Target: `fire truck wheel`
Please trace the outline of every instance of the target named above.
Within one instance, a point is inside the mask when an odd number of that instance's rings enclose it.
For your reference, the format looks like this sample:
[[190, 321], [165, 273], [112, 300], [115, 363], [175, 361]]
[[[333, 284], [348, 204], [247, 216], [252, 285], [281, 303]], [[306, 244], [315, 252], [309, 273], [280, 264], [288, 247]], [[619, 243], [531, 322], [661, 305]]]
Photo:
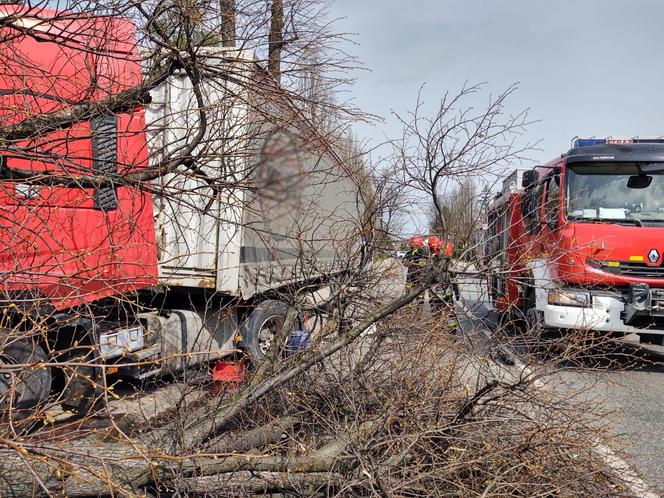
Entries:
[[[18, 338], [12, 337], [7, 330], [0, 330], [0, 418], [4, 423], [11, 422], [14, 429], [21, 428], [25, 430], [36, 421], [30, 418], [37, 413], [38, 409], [47, 399], [51, 388], [52, 376], [51, 369], [40, 365], [47, 362], [47, 355], [41, 346], [31, 338]], [[16, 425], [19, 421], [25, 424]], [[21, 368], [17, 365], [26, 365]]]
[[262, 360], [267, 352], [280, 328], [289, 307], [285, 303], [275, 300], [266, 300], [257, 305], [242, 324], [241, 329], [242, 344], [252, 360], [256, 362]]
[[536, 309], [536, 299], [535, 292], [531, 292], [528, 297], [526, 302], [525, 315], [526, 332], [530, 334], [539, 334], [542, 329], [542, 325], [541, 312]]

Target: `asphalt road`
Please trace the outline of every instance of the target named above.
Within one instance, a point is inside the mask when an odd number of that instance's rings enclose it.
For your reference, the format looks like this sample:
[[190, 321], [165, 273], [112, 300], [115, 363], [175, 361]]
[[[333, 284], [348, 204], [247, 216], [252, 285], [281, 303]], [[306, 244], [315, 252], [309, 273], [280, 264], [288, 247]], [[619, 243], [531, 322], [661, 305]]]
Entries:
[[[599, 407], [604, 414], [597, 424], [606, 426], [609, 434], [608, 444], [629, 463], [655, 494], [664, 496], [664, 355], [655, 348], [643, 347], [637, 344], [621, 341], [612, 341], [592, 350], [587, 359], [576, 362], [558, 362], [546, 383], [556, 389], [560, 389], [579, 400], [580, 406]], [[497, 315], [487, 303], [483, 285], [477, 278], [467, 277], [459, 280], [462, 306], [457, 307], [460, 321], [464, 330], [472, 329], [482, 333], [475, 336], [486, 338], [487, 343], [495, 342], [496, 334], [492, 334], [497, 322]], [[536, 358], [521, 352], [518, 346], [510, 346], [509, 351], [526, 364], [537, 362]]]

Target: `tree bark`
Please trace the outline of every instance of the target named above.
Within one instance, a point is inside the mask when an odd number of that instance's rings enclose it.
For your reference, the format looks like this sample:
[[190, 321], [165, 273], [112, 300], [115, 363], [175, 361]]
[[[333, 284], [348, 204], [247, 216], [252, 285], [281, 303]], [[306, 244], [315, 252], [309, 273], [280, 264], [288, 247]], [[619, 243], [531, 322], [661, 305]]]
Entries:
[[283, 32], [284, 26], [284, 21], [283, 0], [273, 0], [271, 10], [270, 32], [269, 33], [268, 70], [278, 83], [280, 82], [281, 74], [281, 54], [284, 44], [284, 36]]
[[318, 489], [329, 486], [338, 486], [342, 481], [342, 475], [335, 473], [312, 473], [254, 472], [242, 471], [229, 474], [220, 474], [209, 476], [186, 478], [182, 480], [184, 491], [191, 493], [213, 493], [226, 494], [230, 491], [236, 490], [245, 493], [264, 493], [270, 491], [294, 491], [309, 495], [315, 493]]
[[221, 34], [222, 46], [227, 47], [234, 47], [236, 42], [236, 7], [235, 0], [220, 0]]
[[52, 447], [36, 441], [35, 445], [0, 451], [0, 496], [32, 496], [55, 492], [72, 497], [100, 495], [114, 493], [122, 494], [135, 493], [151, 482], [171, 482], [176, 475], [212, 475], [246, 471], [326, 473], [333, 471], [344, 461], [343, 451], [351, 444], [357, 444], [368, 436], [384, 418], [362, 423], [355, 431], [345, 433], [312, 454], [293, 456], [277, 456], [249, 454], [221, 457], [169, 456], [159, 447], [144, 447], [137, 441], [133, 447], [127, 443], [101, 443], [93, 439], [77, 441], [74, 448], [60, 446]]
[[237, 453], [249, 451], [254, 448], [258, 448], [279, 442], [284, 434], [292, 430], [299, 420], [297, 417], [283, 417], [267, 424], [237, 435], [228, 435], [206, 444], [206, 450], [213, 452]]

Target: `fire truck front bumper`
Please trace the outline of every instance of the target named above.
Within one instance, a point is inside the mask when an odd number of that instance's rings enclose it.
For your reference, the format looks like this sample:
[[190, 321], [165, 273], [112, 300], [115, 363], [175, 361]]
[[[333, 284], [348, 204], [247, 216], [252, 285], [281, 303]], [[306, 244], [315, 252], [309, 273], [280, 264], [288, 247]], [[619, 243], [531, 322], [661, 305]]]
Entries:
[[541, 309], [544, 325], [551, 328], [584, 329], [620, 334], [643, 333], [664, 335], [664, 289], [651, 288], [646, 284], [632, 284], [625, 292], [619, 292], [572, 289], [549, 290]]

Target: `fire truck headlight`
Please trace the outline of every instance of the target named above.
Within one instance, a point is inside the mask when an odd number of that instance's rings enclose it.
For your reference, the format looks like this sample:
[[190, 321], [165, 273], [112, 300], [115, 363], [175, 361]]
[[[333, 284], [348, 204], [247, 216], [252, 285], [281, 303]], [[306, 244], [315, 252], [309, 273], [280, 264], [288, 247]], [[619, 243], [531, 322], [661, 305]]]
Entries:
[[591, 297], [589, 291], [565, 289], [560, 289], [558, 290], [551, 290], [548, 294], [548, 303], [552, 305], [564, 306], [591, 307]]

